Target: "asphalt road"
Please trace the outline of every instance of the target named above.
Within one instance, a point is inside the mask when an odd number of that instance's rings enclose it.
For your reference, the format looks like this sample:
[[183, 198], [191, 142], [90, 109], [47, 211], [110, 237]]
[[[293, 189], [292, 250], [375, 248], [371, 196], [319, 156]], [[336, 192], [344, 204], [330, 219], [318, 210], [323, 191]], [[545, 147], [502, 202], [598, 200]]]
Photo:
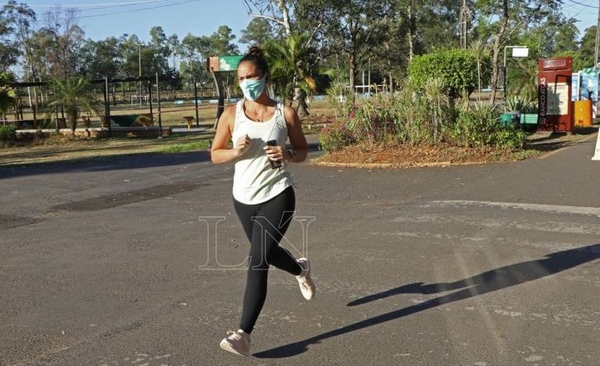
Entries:
[[133, 365], [138, 366], [257, 365], [600, 365], [600, 340], [600, 162], [592, 161], [596, 135], [541, 158], [516, 163], [396, 170], [329, 168], [311, 164], [293, 165], [297, 196], [297, 214], [283, 245], [296, 254], [310, 257], [318, 290], [315, 300], [304, 301], [293, 277], [273, 269], [267, 302], [252, 337], [253, 357], [246, 360], [220, 350], [218, 343], [228, 330], [237, 328], [245, 276], [244, 263], [248, 247], [231, 204], [232, 166], [213, 166], [202, 153], [116, 158], [95, 162], [0, 168], [0, 365], [91, 366]]

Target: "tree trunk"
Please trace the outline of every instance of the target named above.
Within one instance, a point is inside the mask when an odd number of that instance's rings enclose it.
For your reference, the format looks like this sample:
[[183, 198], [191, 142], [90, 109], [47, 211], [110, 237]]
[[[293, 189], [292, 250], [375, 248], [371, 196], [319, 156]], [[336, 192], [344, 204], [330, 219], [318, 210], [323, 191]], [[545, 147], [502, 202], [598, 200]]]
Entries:
[[297, 112], [299, 117], [305, 117], [309, 115], [308, 106], [306, 102], [306, 98], [307, 96], [304, 90], [300, 89], [298, 92], [297, 107]]
[[354, 56], [351, 53], [349, 56], [349, 84], [350, 92], [349, 90], [352, 100], [356, 99], [355, 98], [355, 76], [356, 68]]
[[69, 118], [70, 119], [71, 129], [72, 135], [75, 135], [75, 133], [77, 125], [77, 118], [73, 118], [71, 115]]
[[491, 105], [495, 104], [496, 96], [496, 90], [498, 85], [499, 77], [498, 71], [499, 65], [499, 57], [501, 45], [508, 26], [509, 15], [508, 0], [503, 0], [503, 12], [502, 19], [501, 28], [499, 32], [494, 40], [493, 45], [493, 52], [492, 65], [493, 65], [491, 85], [492, 90], [491, 99]]
[[413, 33], [414, 27], [414, 22], [412, 12], [412, 1], [410, 1], [407, 11], [408, 13], [408, 21], [409, 25], [408, 28], [408, 32], [409, 54], [409, 61], [413, 59], [414, 53], [414, 37]]
[[285, 5], [285, 1], [283, 0], [279, 0], [278, 4], [281, 12], [282, 12], [283, 21], [283, 25], [285, 29], [287, 37], [289, 38], [292, 34], [291, 27], [289, 20], [289, 11], [287, 7]]
[[116, 87], [113, 83], [111, 90], [112, 97], [113, 101], [113, 105], [116, 106], [117, 106], [116, 93]]

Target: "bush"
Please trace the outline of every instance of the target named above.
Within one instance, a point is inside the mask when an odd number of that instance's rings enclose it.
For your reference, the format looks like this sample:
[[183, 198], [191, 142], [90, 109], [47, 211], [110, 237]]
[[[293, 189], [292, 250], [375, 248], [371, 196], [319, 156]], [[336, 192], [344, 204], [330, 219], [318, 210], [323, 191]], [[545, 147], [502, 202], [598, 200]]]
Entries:
[[[440, 143], [463, 147], [490, 147], [504, 149], [519, 149], [524, 146], [527, 135], [520, 129], [503, 127], [500, 122], [500, 108], [484, 102], [471, 103], [468, 98], [453, 100], [439, 93], [439, 88], [433, 86], [422, 92], [409, 83], [394, 94], [381, 94], [365, 99], [357, 99], [354, 103], [348, 102], [340, 106], [335, 121], [322, 130], [320, 137], [321, 147], [327, 151], [335, 151], [351, 145], [363, 145], [369, 147], [373, 145], [388, 146], [401, 145], [432, 145]], [[342, 108], [349, 108], [348, 113]]]
[[478, 147], [487, 146], [505, 149], [519, 149], [524, 146], [527, 136], [524, 132], [513, 127], [505, 127], [500, 124], [500, 110], [495, 106], [484, 103], [477, 103], [472, 106], [463, 107], [459, 111], [458, 117], [455, 123], [446, 126], [446, 133], [453, 145], [468, 147]]
[[433, 53], [415, 57], [410, 63], [409, 68], [409, 76], [418, 88], [423, 88], [429, 79], [438, 78], [442, 80], [445, 87], [445, 91], [450, 97], [455, 98], [460, 97], [465, 91], [469, 94], [476, 89], [478, 82], [478, 63], [477, 59], [474, 55], [467, 51], [459, 49], [451, 49], [438, 51]]
[[537, 113], [538, 109], [537, 102], [529, 98], [521, 96], [511, 96], [506, 98], [505, 106], [507, 111], [518, 112], [526, 114], [530, 114]]
[[347, 146], [353, 145], [357, 142], [352, 131], [342, 122], [335, 122], [323, 128], [320, 134], [319, 138], [320, 144], [322, 149], [329, 152], [341, 149]]
[[354, 109], [350, 114], [347, 126], [356, 138], [356, 142], [372, 145], [378, 143], [386, 144], [394, 141], [398, 131], [399, 125], [397, 120], [397, 116], [394, 112], [394, 102], [393, 98], [380, 97], [367, 98], [361, 106]]
[[0, 141], [4, 141], [15, 140], [16, 138], [16, 129], [14, 126], [10, 125], [0, 125]]

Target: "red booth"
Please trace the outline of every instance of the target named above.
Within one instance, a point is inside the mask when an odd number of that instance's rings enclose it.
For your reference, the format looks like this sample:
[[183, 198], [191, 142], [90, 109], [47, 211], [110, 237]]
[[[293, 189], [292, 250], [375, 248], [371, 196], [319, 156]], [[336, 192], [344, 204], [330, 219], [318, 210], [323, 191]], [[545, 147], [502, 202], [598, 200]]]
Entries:
[[540, 59], [539, 64], [538, 83], [539, 99], [538, 113], [539, 117], [538, 122], [538, 130], [544, 131], [571, 132], [573, 129], [573, 106], [571, 102], [572, 87], [571, 83], [572, 73], [572, 58], [568, 57], [564, 58]]

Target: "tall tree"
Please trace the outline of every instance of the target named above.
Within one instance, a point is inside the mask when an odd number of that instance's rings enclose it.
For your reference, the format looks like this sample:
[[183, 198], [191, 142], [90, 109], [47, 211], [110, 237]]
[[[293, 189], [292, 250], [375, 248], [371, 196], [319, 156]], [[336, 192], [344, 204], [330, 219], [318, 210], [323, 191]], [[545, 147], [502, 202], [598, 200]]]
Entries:
[[297, 8], [300, 2], [296, 0], [244, 0], [253, 18], [261, 18], [276, 24], [282, 28], [286, 38], [294, 34], [292, 27], [292, 13], [294, 8]]
[[33, 26], [36, 21], [36, 15], [34, 11], [25, 4], [18, 4], [13, 0], [9, 0], [7, 4], [3, 6], [0, 12], [0, 63], [0, 67], [7, 68], [16, 64], [18, 56], [23, 56], [25, 63], [24, 72], [28, 75], [27, 80], [31, 80], [35, 78], [34, 68], [32, 58], [33, 46], [31, 43], [33, 32]]
[[70, 8], [65, 9], [57, 7], [44, 14], [45, 26], [40, 30], [43, 34], [45, 58], [48, 66], [49, 76], [53, 78], [63, 78], [72, 76], [77, 74], [80, 63], [79, 56], [79, 51], [83, 43], [85, 32], [77, 25], [77, 10]]
[[576, 24], [577, 20], [572, 18], [570, 19], [566, 19], [559, 23], [556, 28], [555, 36], [550, 38], [554, 38], [554, 43], [552, 53], [569, 52], [577, 51], [579, 47], [578, 41], [580, 33]]
[[[201, 53], [209, 48], [208, 42], [205, 38], [187, 34], [182, 40], [179, 49], [179, 56], [181, 57], [180, 68], [180, 73], [183, 78], [191, 81], [195, 80], [197, 84], [201, 89], [212, 81], [206, 70], [206, 60], [210, 55]], [[193, 88], [193, 83], [188, 83], [188, 88]]]
[[479, 31], [486, 41], [490, 41], [492, 57], [492, 77], [491, 81], [492, 93], [491, 100], [494, 104], [496, 97], [496, 90], [499, 83], [499, 77], [500, 57], [507, 46], [512, 46], [509, 41], [521, 32], [525, 32], [528, 29], [536, 26], [543, 22], [550, 16], [560, 11], [561, 0], [480, 0], [474, 3], [474, 8], [476, 13]]
[[208, 57], [212, 56], [235, 55], [239, 53], [238, 46], [233, 42], [237, 37], [232, 33], [232, 29], [225, 25], [221, 25], [218, 30], [208, 37], [202, 37], [203, 41], [200, 45], [205, 49], [200, 49], [201, 54], [205, 55]]
[[242, 36], [239, 41], [239, 43], [251, 45], [256, 45], [260, 46], [266, 44], [267, 41], [279, 38], [270, 22], [264, 18], [253, 18], [250, 22], [246, 28], [242, 30]]
[[169, 77], [175, 75], [175, 67], [171, 68], [169, 65], [169, 58], [173, 56], [178, 43], [177, 37], [173, 35], [168, 38], [161, 26], [153, 26], [150, 31], [150, 35], [151, 39], [148, 45], [142, 49], [142, 60], [145, 60], [147, 76], [157, 74]]
[[585, 29], [584, 34], [581, 40], [580, 54], [582, 62], [585, 68], [590, 68], [594, 66], [594, 60], [596, 39], [597, 27], [593, 26]]
[[331, 54], [338, 54], [344, 57], [350, 76], [349, 84], [351, 90], [354, 90], [355, 82], [359, 66], [367, 62], [370, 57], [374, 56], [377, 46], [386, 40], [391, 32], [387, 18], [392, 14], [393, 4], [390, 0], [305, 0], [296, 5], [296, 14], [299, 18], [310, 20], [319, 25], [318, 31], [324, 41], [323, 47], [328, 49]]
[[110, 37], [104, 40], [94, 41], [90, 39], [86, 41], [81, 50], [81, 60], [80, 75], [92, 78], [101, 78], [105, 76], [112, 77], [118, 76], [121, 64], [120, 45], [120, 40], [114, 37]]

